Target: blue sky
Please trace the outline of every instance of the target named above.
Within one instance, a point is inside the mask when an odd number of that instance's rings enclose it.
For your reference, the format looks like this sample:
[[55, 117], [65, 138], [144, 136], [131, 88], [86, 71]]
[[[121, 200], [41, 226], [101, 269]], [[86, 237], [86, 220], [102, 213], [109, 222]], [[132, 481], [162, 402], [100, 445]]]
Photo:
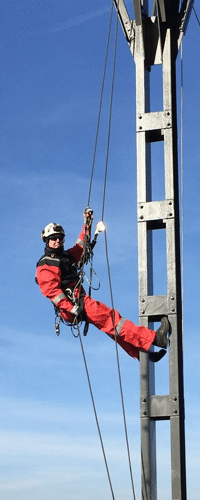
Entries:
[[[40, 235], [42, 229], [50, 221], [60, 222], [66, 229], [66, 247], [73, 245], [82, 227], [82, 213], [87, 203], [109, 19], [111, 1], [49, 0], [8, 0], [1, 3], [1, 135], [1, 187], [2, 239], [0, 362], [0, 495], [2, 500], [91, 500], [111, 497], [90, 397], [79, 341], [73, 337], [70, 330], [63, 326], [59, 339], [54, 332], [54, 314], [50, 302], [42, 296], [34, 282], [35, 264], [44, 251]], [[200, 463], [199, 453], [200, 415], [199, 388], [199, 254], [199, 187], [200, 177], [199, 122], [200, 106], [199, 99], [200, 77], [198, 50], [200, 42], [200, 28], [193, 11], [183, 44], [184, 98], [183, 132], [184, 154], [184, 208], [183, 212], [184, 234], [184, 367], [185, 386], [187, 482], [189, 500], [198, 500], [200, 491], [199, 473]], [[120, 27], [119, 32], [109, 165], [105, 211], [114, 303], [122, 315], [138, 323], [135, 115], [135, 67]], [[83, 339], [99, 420], [116, 500], [131, 500], [132, 494], [127, 459], [114, 342], [91, 326], [87, 337]], [[136, 498], [140, 498], [139, 364], [120, 349], [119, 353]], [[110, 74], [108, 73], [91, 201], [95, 216], [94, 223], [100, 220], [106, 150]], [[167, 422], [158, 426], [158, 473], [159, 500], [170, 498], [169, 460], [169, 430]], [[94, 267], [101, 281], [100, 291], [92, 293], [94, 297], [110, 305], [110, 301], [103, 236], [99, 236], [95, 252]], [[166, 393], [168, 386], [167, 356], [156, 367], [156, 388], [158, 393]], [[177, 61], [177, 76], [179, 147], [180, 153], [180, 55]], [[159, 290], [159, 277], [163, 270], [162, 256], [156, 255], [156, 285]], [[157, 91], [153, 107], [159, 110], [160, 95]], [[160, 184], [155, 172], [155, 190], [160, 194]], [[195, 8], [200, 18], [200, 1], [196, 0]], [[127, 6], [132, 18], [132, 1], [126, 1]]]

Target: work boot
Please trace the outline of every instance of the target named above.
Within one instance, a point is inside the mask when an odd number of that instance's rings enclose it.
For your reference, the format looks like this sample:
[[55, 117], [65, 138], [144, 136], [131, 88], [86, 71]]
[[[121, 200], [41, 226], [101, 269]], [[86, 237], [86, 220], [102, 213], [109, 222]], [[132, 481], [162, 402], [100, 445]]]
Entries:
[[153, 345], [166, 349], [168, 344], [167, 334], [169, 331], [169, 323], [167, 317], [163, 317], [161, 320], [161, 325], [156, 332], [156, 334], [155, 338], [153, 342]]

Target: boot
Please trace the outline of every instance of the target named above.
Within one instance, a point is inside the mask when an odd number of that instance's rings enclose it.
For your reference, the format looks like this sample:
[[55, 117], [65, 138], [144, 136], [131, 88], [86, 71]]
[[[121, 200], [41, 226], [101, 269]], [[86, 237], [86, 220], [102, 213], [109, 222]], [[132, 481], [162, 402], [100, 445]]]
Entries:
[[156, 332], [156, 334], [155, 338], [153, 342], [153, 345], [166, 349], [168, 344], [167, 334], [169, 331], [169, 323], [167, 317], [163, 317], [161, 320], [161, 325]]

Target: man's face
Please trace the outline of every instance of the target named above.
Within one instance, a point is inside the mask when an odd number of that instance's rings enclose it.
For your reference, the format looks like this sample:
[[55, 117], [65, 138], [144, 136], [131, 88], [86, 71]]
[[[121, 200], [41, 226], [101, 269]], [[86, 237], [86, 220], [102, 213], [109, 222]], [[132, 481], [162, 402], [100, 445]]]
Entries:
[[57, 249], [63, 246], [64, 240], [64, 239], [63, 235], [53, 235], [50, 239], [49, 237], [48, 246], [53, 249]]

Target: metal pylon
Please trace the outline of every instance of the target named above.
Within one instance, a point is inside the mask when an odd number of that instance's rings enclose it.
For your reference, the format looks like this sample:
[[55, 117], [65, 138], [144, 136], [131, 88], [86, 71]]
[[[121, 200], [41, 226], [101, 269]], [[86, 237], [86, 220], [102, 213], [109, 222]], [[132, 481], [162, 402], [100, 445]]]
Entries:
[[[185, 436], [184, 421], [183, 353], [182, 342], [182, 318], [179, 205], [176, 94], [176, 58], [181, 39], [187, 25], [192, 5], [192, 0], [185, 1], [179, 6], [179, 0], [154, 0], [151, 18], [148, 13], [148, 0], [134, 0], [135, 20], [131, 21], [123, 0], [114, 0], [119, 17], [136, 66], [136, 125], [137, 147], [137, 193], [138, 215], [138, 263], [140, 324], [154, 329], [154, 323], [159, 321], [166, 314], [170, 323], [169, 368], [169, 395], [155, 395], [155, 375], [154, 364], [149, 359], [149, 355], [144, 353], [140, 355], [141, 441], [142, 485], [142, 500], [157, 500], [157, 488], [156, 421], [168, 420], [170, 425], [171, 447], [171, 482], [172, 500], [186, 500]], [[158, 235], [161, 228], [166, 233], [166, 269], [162, 269], [166, 277], [167, 288], [165, 296], [154, 295], [153, 245], [152, 240], [156, 230]], [[160, 169], [163, 173], [165, 189], [165, 199], [152, 201], [152, 171], [151, 144], [159, 141], [163, 143], [164, 159]], [[162, 68], [162, 87], [157, 86], [151, 91], [163, 93], [163, 109], [151, 113], [150, 99], [151, 67], [156, 64], [160, 64]]]

